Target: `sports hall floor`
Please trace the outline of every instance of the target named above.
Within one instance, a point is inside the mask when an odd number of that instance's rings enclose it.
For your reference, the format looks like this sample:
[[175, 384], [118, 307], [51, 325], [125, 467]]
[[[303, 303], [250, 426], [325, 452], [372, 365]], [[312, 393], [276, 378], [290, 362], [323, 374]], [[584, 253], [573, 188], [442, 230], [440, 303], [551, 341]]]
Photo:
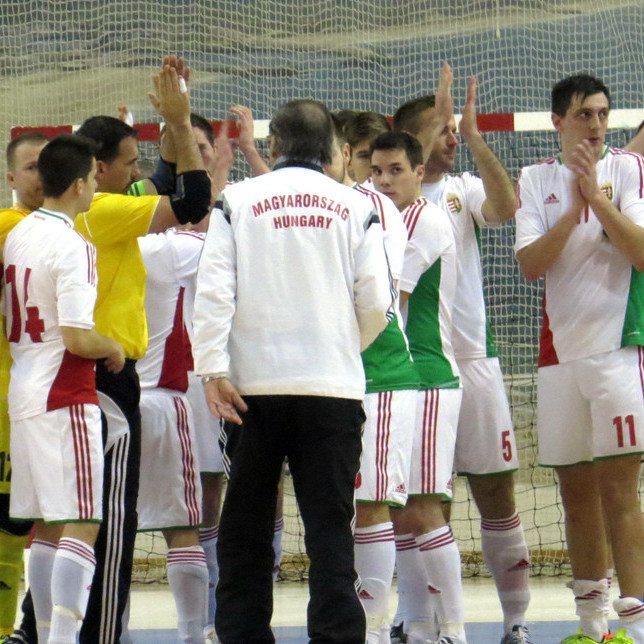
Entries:
[[[552, 578], [535, 578], [531, 580], [532, 598], [528, 616], [534, 644], [559, 644], [562, 638], [575, 632], [574, 609], [571, 591], [565, 587], [566, 577]], [[178, 640], [174, 627], [176, 616], [173, 601], [167, 584], [146, 585], [138, 584], [133, 587], [131, 602], [130, 632], [134, 644], [175, 644]], [[498, 644], [501, 634], [501, 614], [493, 584], [489, 579], [469, 579], [464, 581], [468, 642], [472, 644]], [[305, 583], [291, 582], [278, 582], [275, 586], [275, 606], [273, 624], [277, 641], [292, 644], [301, 644], [307, 642], [305, 622], [305, 613], [308, 591]], [[392, 592], [390, 608], [392, 616], [395, 609], [395, 592]]]

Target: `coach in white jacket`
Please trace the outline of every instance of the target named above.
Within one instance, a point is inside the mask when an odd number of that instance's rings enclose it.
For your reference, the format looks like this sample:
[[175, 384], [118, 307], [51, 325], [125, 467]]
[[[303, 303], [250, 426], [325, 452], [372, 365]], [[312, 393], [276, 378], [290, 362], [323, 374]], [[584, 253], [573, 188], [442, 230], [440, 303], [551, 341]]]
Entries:
[[270, 125], [273, 172], [226, 188], [220, 208], [214, 210], [199, 269], [194, 319], [196, 372], [202, 375], [210, 408], [229, 422], [241, 424], [221, 520], [218, 547], [220, 574], [217, 596], [216, 632], [222, 642], [271, 642], [273, 550], [271, 546], [277, 486], [284, 457], [288, 459], [304, 524], [310, 565], [309, 637], [315, 642], [365, 642], [365, 616], [356, 593], [351, 526], [354, 482], [359, 465], [365, 379], [359, 353], [384, 329], [393, 297], [379, 219], [362, 195], [322, 174], [322, 165], [331, 163], [332, 125], [328, 111], [320, 102], [290, 101], [277, 112]]

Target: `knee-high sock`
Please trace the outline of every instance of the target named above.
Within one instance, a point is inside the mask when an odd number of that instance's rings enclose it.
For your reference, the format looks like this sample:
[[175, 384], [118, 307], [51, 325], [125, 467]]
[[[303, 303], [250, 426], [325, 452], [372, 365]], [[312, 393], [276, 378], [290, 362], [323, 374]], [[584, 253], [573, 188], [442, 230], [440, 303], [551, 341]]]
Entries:
[[77, 625], [83, 618], [85, 614], [96, 563], [93, 548], [80, 540], [63, 536], [59, 541], [53, 566], [51, 580], [52, 614], [50, 631], [49, 644], [75, 644]]
[[356, 528], [354, 535], [355, 568], [361, 580], [361, 586], [359, 597], [367, 615], [367, 627], [375, 642], [379, 641], [381, 627], [386, 621], [388, 610], [388, 604], [395, 562], [395, 546], [392, 522], [387, 522], [363, 528]]
[[284, 528], [284, 521], [283, 517], [279, 517], [275, 521], [273, 539], [272, 545], [274, 553], [273, 582], [277, 580], [280, 570], [282, 555], [282, 540]]
[[597, 580], [574, 580], [568, 584], [575, 596], [576, 612], [580, 619], [580, 626], [584, 635], [597, 641], [601, 641], [604, 634], [608, 632], [608, 626], [604, 610], [604, 597], [608, 588], [607, 579]]
[[424, 561], [431, 592], [438, 594], [440, 634], [464, 637], [464, 609], [460, 555], [450, 526], [444, 526], [416, 538]]
[[481, 520], [481, 543], [484, 560], [494, 579], [503, 612], [505, 632], [510, 632], [514, 625], [525, 625], [525, 615], [530, 599], [528, 584], [529, 578], [529, 554], [519, 516], [515, 514], [509, 518], [496, 520], [485, 519]]
[[201, 545], [170, 549], [167, 554], [167, 570], [168, 580], [176, 605], [178, 616], [178, 628], [180, 641], [192, 644], [203, 643], [208, 611], [208, 586], [209, 578], [205, 555]]
[[214, 626], [214, 621], [216, 606], [216, 601], [215, 592], [219, 576], [219, 569], [217, 561], [216, 548], [218, 533], [218, 526], [213, 527], [203, 528], [199, 529], [199, 541], [204, 551], [209, 577], [208, 600], [208, 617], [207, 624]]
[[627, 630], [627, 635], [631, 637], [634, 642], [644, 642], [644, 603], [640, 598], [626, 597], [622, 597], [614, 601], [613, 606], [619, 617], [619, 627]]
[[33, 601], [37, 632], [39, 641], [48, 642], [52, 610], [51, 584], [52, 570], [57, 549], [57, 544], [40, 540], [33, 540], [31, 547], [28, 570], [28, 578]]
[[16, 615], [19, 587], [23, 569], [23, 554], [28, 536], [17, 536], [0, 531], [0, 584], [2, 584], [2, 591], [0, 595], [0, 636], [12, 634]]

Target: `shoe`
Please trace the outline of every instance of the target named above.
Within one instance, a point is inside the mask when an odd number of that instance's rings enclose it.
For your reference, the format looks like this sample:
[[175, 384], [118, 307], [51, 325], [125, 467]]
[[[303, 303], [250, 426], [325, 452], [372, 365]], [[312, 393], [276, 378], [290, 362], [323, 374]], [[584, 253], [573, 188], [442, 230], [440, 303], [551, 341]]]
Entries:
[[626, 630], [621, 629], [614, 634], [605, 635], [603, 642], [610, 642], [610, 644], [635, 644], [635, 642], [632, 638], [628, 636]]
[[506, 633], [501, 640], [500, 644], [532, 644], [532, 640], [529, 632], [526, 626], [519, 625], [515, 625], [510, 632]]
[[399, 624], [392, 624], [390, 631], [390, 637], [392, 644], [405, 644], [407, 641], [407, 636], [403, 629], [404, 627], [404, 621]]

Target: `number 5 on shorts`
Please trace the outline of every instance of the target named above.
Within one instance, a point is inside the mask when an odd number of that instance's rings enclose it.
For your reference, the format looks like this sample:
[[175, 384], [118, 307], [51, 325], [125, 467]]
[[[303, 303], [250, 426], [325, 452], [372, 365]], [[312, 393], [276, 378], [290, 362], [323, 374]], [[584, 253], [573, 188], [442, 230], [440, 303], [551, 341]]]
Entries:
[[502, 454], [503, 458], [506, 462], [510, 462], [512, 459], [512, 445], [510, 440], [509, 440], [511, 432], [510, 430], [502, 431]]

